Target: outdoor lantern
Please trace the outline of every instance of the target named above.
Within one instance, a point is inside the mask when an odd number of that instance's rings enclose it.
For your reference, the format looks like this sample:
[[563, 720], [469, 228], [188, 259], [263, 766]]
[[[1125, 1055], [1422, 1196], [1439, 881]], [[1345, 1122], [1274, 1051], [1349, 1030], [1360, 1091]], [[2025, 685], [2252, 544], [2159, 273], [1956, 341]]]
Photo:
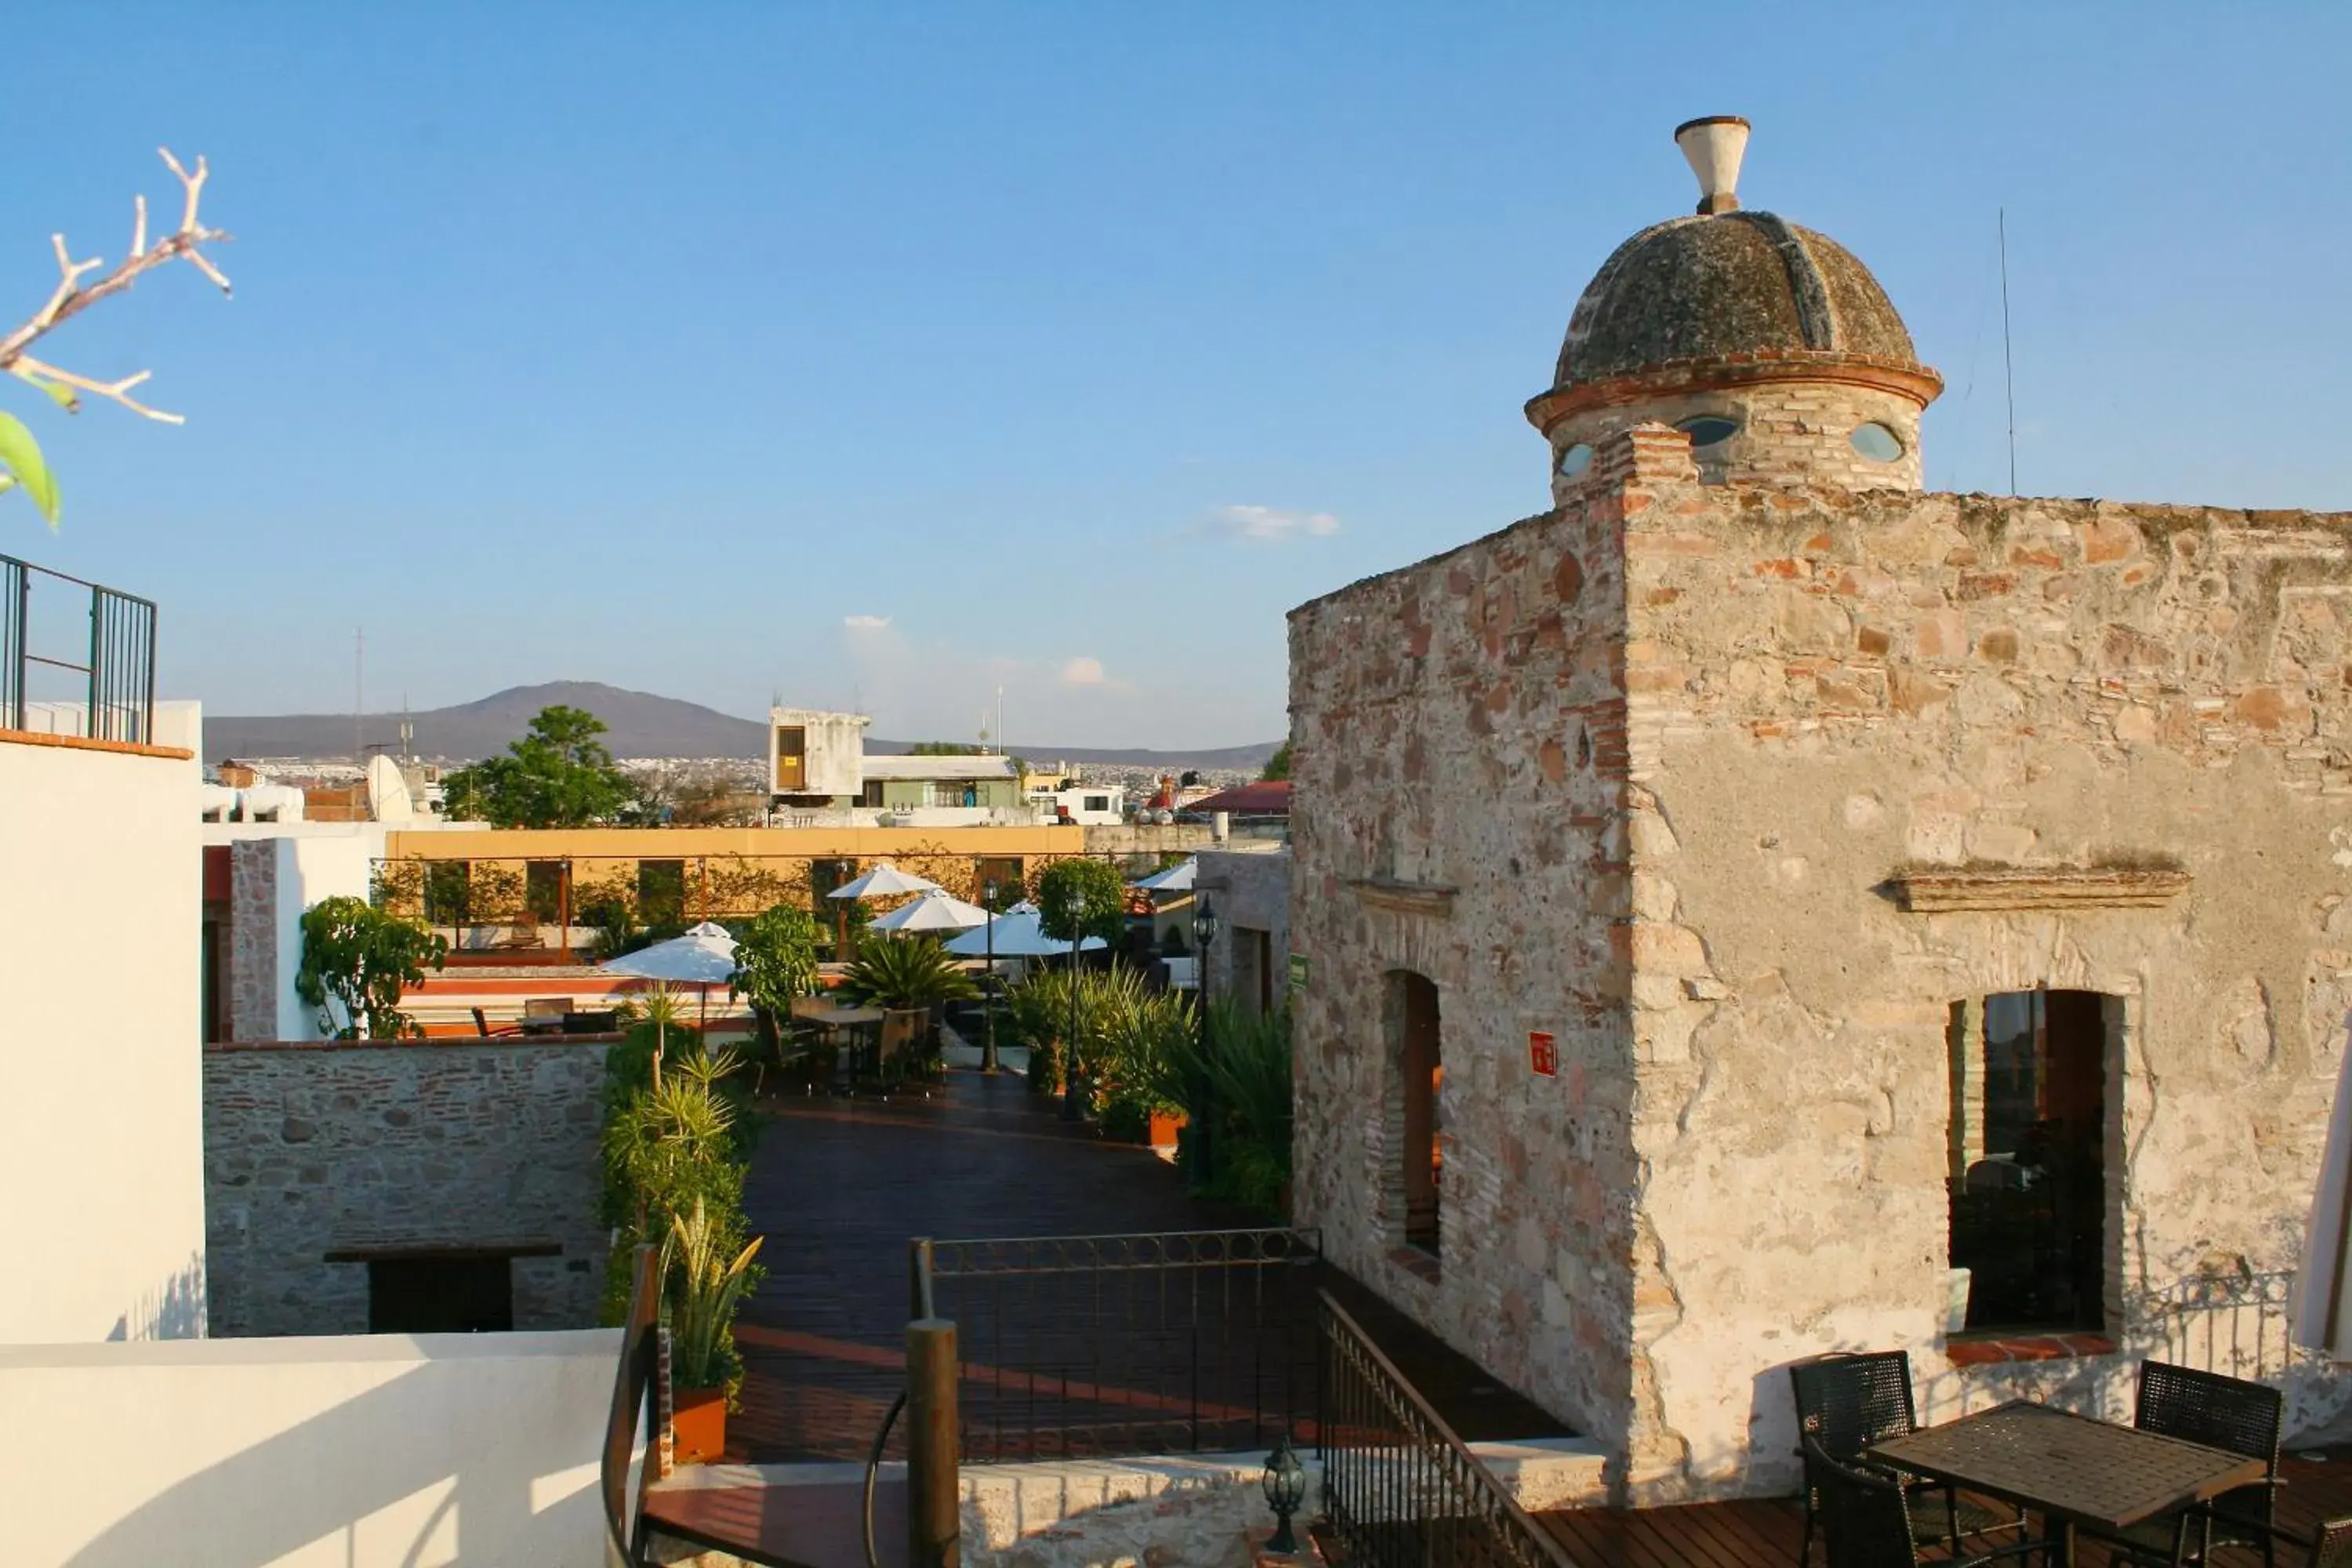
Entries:
[[1306, 1491], [1306, 1473], [1286, 1431], [1266, 1463], [1262, 1483], [1265, 1494], [1276, 1519], [1276, 1528], [1265, 1549], [1271, 1552], [1296, 1553], [1299, 1549], [1291, 1526], [1291, 1518], [1303, 1506]]
[[1219, 928], [1219, 919], [1209, 898], [1204, 892], [1201, 897], [1192, 921], [1196, 952], [1204, 957], [1214, 941]]

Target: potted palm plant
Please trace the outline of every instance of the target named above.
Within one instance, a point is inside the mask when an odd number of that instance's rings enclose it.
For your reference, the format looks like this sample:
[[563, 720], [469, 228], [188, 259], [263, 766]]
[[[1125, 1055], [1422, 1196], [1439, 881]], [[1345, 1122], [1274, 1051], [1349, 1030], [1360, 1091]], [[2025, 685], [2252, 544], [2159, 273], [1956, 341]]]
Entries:
[[709, 1462], [724, 1456], [727, 1407], [741, 1379], [731, 1325], [741, 1300], [757, 1282], [761, 1271], [752, 1264], [764, 1238], [753, 1237], [737, 1251], [723, 1226], [714, 1221], [699, 1194], [689, 1215], [672, 1214], [663, 1247], [671, 1346], [672, 1424], [676, 1458], [680, 1463]]

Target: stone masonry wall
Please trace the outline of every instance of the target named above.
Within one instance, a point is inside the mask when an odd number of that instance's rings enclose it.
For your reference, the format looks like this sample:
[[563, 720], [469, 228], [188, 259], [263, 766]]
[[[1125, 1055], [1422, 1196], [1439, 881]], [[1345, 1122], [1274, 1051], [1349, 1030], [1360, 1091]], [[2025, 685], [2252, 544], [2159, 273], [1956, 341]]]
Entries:
[[227, 936], [228, 960], [227, 1036], [232, 1040], [267, 1040], [278, 1034], [278, 1002], [277, 843], [269, 839], [234, 841], [230, 846], [230, 918]]
[[[2352, 957], [2352, 517], [2000, 498], [1702, 488], [1677, 437], [1648, 431], [1625, 499], [1635, 1147], [1642, 1180], [1629, 1486], [1635, 1500], [1786, 1489], [1795, 1476], [1786, 1363], [1832, 1348], [1909, 1348], [1931, 1420], [2032, 1389], [2126, 1418], [2137, 1358], [2166, 1349], [2148, 1298], [2196, 1275], [2295, 1268], [2341, 1061]], [[2106, 1323], [2119, 1353], [2032, 1365], [1953, 1363], [1941, 1336], [1953, 1004], [2044, 985], [2109, 996]], [[1908, 914], [1885, 884], [1906, 868], [2081, 868], [2170, 862], [2189, 873], [2188, 889], [2166, 906]], [[2343, 1387], [2299, 1379], [2292, 1419], [2307, 1426], [2342, 1406]]]
[[1210, 996], [1236, 998], [1238, 978], [1235, 960], [1237, 933], [1244, 928], [1267, 932], [1270, 967], [1269, 992], [1277, 1009], [1285, 1004], [1289, 944], [1290, 855], [1286, 849], [1269, 853], [1207, 850], [1200, 854], [1196, 887], [1212, 899], [1220, 918], [1220, 935], [1206, 956]]
[[[1767, 383], [1645, 398], [1638, 406], [1597, 408], [1562, 422], [1549, 433], [1555, 462], [1559, 452], [1579, 442], [1601, 446], [1643, 422], [1675, 426], [1701, 416], [1729, 416], [1739, 426], [1735, 434], [1694, 454], [1699, 475], [1705, 481], [1918, 490], [1924, 481], [1917, 431], [1922, 409], [1908, 398], [1872, 387], [1827, 384]], [[1851, 434], [1866, 421], [1884, 424], [1899, 436], [1904, 451], [1891, 462], [1864, 458], [1852, 446]], [[1573, 505], [1591, 489], [1591, 478], [1563, 479], [1555, 474], [1552, 489], [1556, 504]]]
[[430, 1248], [475, 1249], [555, 1246], [554, 1256], [517, 1257], [511, 1263], [517, 1330], [588, 1327], [595, 1321], [607, 1241], [598, 1222], [600, 1100], [605, 1048], [601, 1043], [499, 1043], [227, 1045], [205, 1051], [205, 1126], [211, 1330], [216, 1336], [365, 1332], [369, 1278], [365, 1262], [327, 1262], [328, 1252]]
[[[1422, 564], [1357, 584], [1293, 613], [1294, 946], [1313, 966], [1298, 1011], [1297, 1205], [1339, 1261], [1604, 1447], [1621, 1501], [1787, 1490], [1796, 1475], [1787, 1364], [1829, 1349], [1907, 1348], [1930, 1419], [2026, 1393], [2123, 1415], [2137, 1357], [2168, 1351], [2154, 1300], [2189, 1279], [2295, 1268], [2352, 1001], [2352, 517], [1701, 482], [1685, 437], [1653, 425], [1612, 436], [1559, 509]], [[1943, 1333], [1954, 1005], [2041, 986], [2107, 996], [2106, 1330], [2115, 1348], [2032, 1363], [1948, 1355]], [[1435, 1277], [1396, 1246], [1397, 1062], [1383, 975], [1402, 967], [1436, 979], [1444, 1014], [1443, 1201], [1447, 1247]], [[2035, 871], [2176, 865], [2187, 888], [2147, 907], [2058, 906], [2026, 896], [1979, 912], [1908, 913], [1893, 884], [1912, 868]], [[2341, 1419], [2352, 1388], [2298, 1362], [2286, 1375], [2294, 1427]], [[1559, 1078], [1531, 1071], [1528, 1031], [1556, 1035]], [[2294, 1362], [2272, 1326], [2269, 1368]]]
[[[1612, 500], [1551, 515], [1301, 606], [1289, 621], [1294, 792], [1291, 948], [1310, 964], [1307, 988], [1292, 996], [1297, 1079], [1293, 1208], [1300, 1222], [1322, 1226], [1328, 1256], [1501, 1377], [1604, 1445], [1622, 1437], [1629, 1412], [1633, 1151], [1627, 1136], [1632, 1095], [1622, 929], [1628, 898], [1620, 797], [1625, 763], [1621, 637], [1623, 611]], [[1390, 973], [1402, 969], [1435, 981], [1442, 1016], [1442, 1237], [1438, 1267], [1402, 1246], [1402, 1065]], [[1528, 1031], [1556, 1037], [1558, 1077], [1531, 1075]], [[1595, 465], [1605, 475], [1626, 459], [1612, 447]]]

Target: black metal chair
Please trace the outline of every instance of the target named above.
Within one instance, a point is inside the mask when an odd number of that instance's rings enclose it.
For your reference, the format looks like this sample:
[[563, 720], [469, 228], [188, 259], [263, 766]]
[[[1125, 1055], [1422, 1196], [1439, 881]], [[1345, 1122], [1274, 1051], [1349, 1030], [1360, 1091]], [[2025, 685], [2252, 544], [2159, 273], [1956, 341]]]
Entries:
[[[1845, 1463], [1831, 1456], [1810, 1434], [1804, 1440], [1807, 1470], [1817, 1485], [1828, 1568], [1917, 1568], [1922, 1532], [1909, 1508], [1913, 1488], [1891, 1473]], [[1965, 1558], [1937, 1559], [1958, 1568], [1971, 1568], [2011, 1560], [2025, 1561], [2039, 1552], [2045, 1563], [2053, 1560], [2052, 1542], [2042, 1540], [2023, 1540], [1986, 1553]], [[1937, 1540], [1932, 1531], [1923, 1539]]]
[[2274, 1519], [2284, 1410], [2284, 1393], [2268, 1385], [2157, 1361], [2141, 1363], [2135, 1417], [2136, 1428], [2263, 1460], [2267, 1468], [2263, 1482], [2230, 1491], [2200, 1507], [2168, 1515], [2116, 1535], [2092, 1531], [2140, 1561], [2186, 1564], [2210, 1563], [2216, 1549], [2237, 1547], [2260, 1551], [2268, 1568], [2276, 1568], [2278, 1534]]
[[[2300, 1559], [2285, 1558], [2291, 1568], [2352, 1568], [2352, 1517], [2322, 1522], [2315, 1535], [2305, 1535], [2278, 1526], [2240, 1527], [2252, 1531], [2258, 1530], [2263, 1541], [2241, 1542], [2251, 1549], [2258, 1545], [2274, 1562], [2280, 1548], [2299, 1549], [2305, 1554]], [[2176, 1562], [2174, 1555], [2149, 1554], [2128, 1544], [2117, 1548], [2110, 1562], [2117, 1565], [2132, 1564], [2146, 1568]]]
[[[1807, 1563], [1822, 1507], [1816, 1450], [1832, 1462], [1854, 1466], [1871, 1445], [1918, 1430], [1907, 1352], [1838, 1353], [1791, 1365], [1790, 1371], [1805, 1463], [1805, 1521], [1799, 1563]], [[1957, 1557], [1966, 1537], [2024, 1525], [2022, 1510], [2007, 1515], [1960, 1498], [1954, 1489], [1922, 1480], [1905, 1481], [1907, 1514], [1921, 1541], [1945, 1542]]]

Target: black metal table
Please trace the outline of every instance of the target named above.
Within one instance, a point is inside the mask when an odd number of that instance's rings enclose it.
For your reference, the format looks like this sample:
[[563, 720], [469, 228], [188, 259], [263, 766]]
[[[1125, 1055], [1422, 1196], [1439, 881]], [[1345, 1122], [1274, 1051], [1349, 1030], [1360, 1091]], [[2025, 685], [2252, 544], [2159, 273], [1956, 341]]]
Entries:
[[2013, 1401], [1952, 1422], [1879, 1443], [1866, 1451], [1869, 1458], [1913, 1475], [2013, 1502], [2045, 1516], [2062, 1564], [2073, 1563], [2076, 1525], [2089, 1524], [2113, 1532], [2265, 1479], [2264, 1461], [2094, 1419], [2028, 1401]]

